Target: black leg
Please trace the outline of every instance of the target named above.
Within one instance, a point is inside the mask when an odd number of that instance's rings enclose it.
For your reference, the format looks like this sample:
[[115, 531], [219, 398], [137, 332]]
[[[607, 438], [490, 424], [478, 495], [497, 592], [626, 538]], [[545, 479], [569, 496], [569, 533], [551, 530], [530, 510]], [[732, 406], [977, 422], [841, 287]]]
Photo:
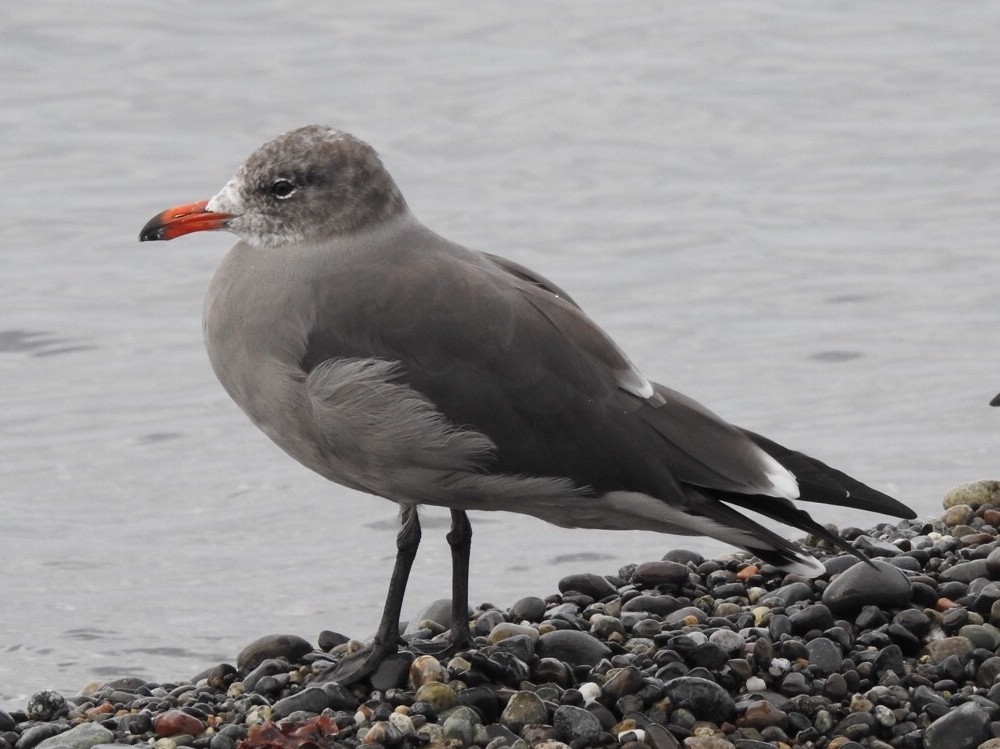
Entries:
[[459, 510], [451, 510], [452, 526], [446, 538], [450, 546], [453, 566], [451, 641], [452, 648], [459, 649], [473, 646], [473, 640], [468, 624], [468, 594], [469, 572], [472, 531], [466, 512]]
[[397, 554], [380, 623], [371, 645], [341, 660], [335, 669], [324, 681], [336, 681], [344, 685], [353, 684], [371, 675], [385, 658], [397, 652], [399, 641], [399, 621], [407, 582], [421, 537], [421, 531], [416, 505], [403, 505], [401, 512], [401, 527], [397, 536]]

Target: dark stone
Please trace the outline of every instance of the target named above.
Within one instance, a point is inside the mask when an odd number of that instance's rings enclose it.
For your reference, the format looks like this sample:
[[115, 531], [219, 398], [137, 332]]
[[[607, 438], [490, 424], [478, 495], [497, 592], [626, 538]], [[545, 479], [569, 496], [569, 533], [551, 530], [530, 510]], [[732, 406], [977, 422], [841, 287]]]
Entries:
[[973, 749], [989, 737], [990, 715], [974, 702], [966, 702], [951, 710], [930, 724], [924, 734], [924, 749]]
[[[651, 723], [645, 727], [646, 735], [646, 743], [653, 749], [681, 749], [681, 744], [664, 726], [657, 723]], [[771, 747], [766, 748], [771, 749]]]
[[706, 642], [697, 646], [685, 660], [692, 667], [703, 667], [713, 671], [719, 669], [728, 662], [729, 656], [723, 649], [716, 644], [711, 642]]
[[575, 746], [587, 746], [596, 743], [603, 730], [600, 720], [590, 712], [582, 708], [565, 705], [561, 705], [554, 711], [553, 724], [562, 740]]
[[29, 720], [36, 721], [50, 721], [69, 713], [69, 707], [66, 699], [60, 693], [49, 690], [45, 690], [30, 695], [26, 710]]
[[691, 676], [682, 676], [665, 683], [664, 691], [674, 705], [686, 707], [697, 719], [710, 720], [717, 723], [732, 719], [736, 713], [735, 703], [731, 695], [721, 686], [710, 680]]
[[996, 680], [997, 676], [1000, 676], [1000, 657], [992, 656], [983, 661], [979, 666], [975, 675], [975, 682], [978, 687], [988, 689], [993, 686]]
[[843, 655], [839, 647], [831, 640], [825, 637], [817, 637], [807, 642], [806, 647], [809, 661], [815, 666], [820, 674], [825, 676], [834, 673], [839, 670], [843, 660]]
[[404, 650], [391, 654], [383, 660], [370, 678], [371, 685], [375, 690], [383, 691], [404, 686], [406, 682], [410, 667], [416, 656]]
[[248, 674], [242, 679], [245, 689], [249, 692], [256, 691], [262, 679], [287, 672], [288, 666], [286, 662], [275, 659], [267, 659], [259, 664]]
[[297, 635], [288, 635], [276, 634], [262, 637], [249, 644], [242, 650], [237, 659], [237, 667], [240, 672], [246, 674], [254, 669], [266, 660], [270, 659], [283, 658], [290, 663], [295, 663], [303, 656], [313, 650], [312, 644]]
[[572, 630], [556, 630], [540, 636], [535, 646], [536, 654], [540, 657], [550, 657], [565, 661], [574, 666], [583, 665], [594, 666], [603, 658], [611, 656], [611, 650], [588, 633]]
[[659, 616], [665, 616], [681, 608], [681, 603], [674, 596], [664, 595], [655, 596], [649, 595], [639, 595], [627, 601], [622, 607], [622, 612], [642, 611]]
[[530, 663], [534, 656], [535, 646], [534, 642], [528, 634], [510, 636], [498, 642], [494, 647], [494, 652], [509, 652], [526, 663]]
[[531, 622], [540, 622], [546, 610], [546, 604], [544, 600], [535, 596], [530, 596], [519, 599], [512, 605], [509, 612], [512, 619], [516, 622], [524, 620]]
[[[703, 555], [694, 551], [683, 549], [671, 549], [662, 556], [663, 561], [670, 561], [686, 565], [690, 563], [696, 566], [700, 565], [705, 561]], [[1000, 567], [1000, 561], [997, 566]]]
[[500, 700], [492, 688], [485, 686], [478, 686], [464, 689], [458, 692], [458, 700], [459, 704], [472, 708], [480, 715], [485, 725], [493, 724], [498, 720], [501, 710]]
[[322, 684], [322, 688], [326, 694], [329, 708], [334, 710], [345, 711], [352, 711], [357, 708], [360, 701], [351, 690], [335, 682]]
[[968, 584], [979, 578], [989, 578], [989, 564], [987, 559], [980, 559], [964, 562], [960, 562], [944, 570], [939, 573], [939, 580], [943, 582], [958, 582]]
[[16, 749], [32, 749], [38, 744], [47, 739], [62, 733], [68, 729], [70, 725], [57, 723], [40, 723], [24, 730], [20, 736], [16, 743]]
[[780, 692], [789, 697], [811, 693], [811, 683], [803, 672], [795, 671], [787, 674], [782, 681], [780, 687]]
[[897, 646], [904, 652], [909, 655], [914, 655], [918, 652], [922, 645], [921, 641], [913, 632], [901, 625], [896, 623], [891, 623], [887, 628], [886, 633], [893, 642]]
[[834, 626], [834, 618], [828, 607], [822, 604], [811, 604], [793, 613], [789, 617], [793, 632], [803, 634], [813, 630], [822, 631]]
[[884, 612], [878, 606], [866, 605], [860, 611], [855, 619], [855, 623], [859, 630], [864, 631], [874, 629], [884, 625], [888, 620]]
[[689, 573], [688, 568], [683, 564], [670, 561], [658, 561], [639, 564], [633, 574], [632, 582], [637, 585], [647, 587], [653, 587], [663, 584], [682, 584], [687, 581]]
[[799, 601], [812, 599], [813, 593], [813, 588], [809, 585], [803, 582], [796, 581], [783, 586], [773, 591], [769, 592], [763, 597], [763, 601], [771, 601], [776, 599], [781, 605], [788, 606]]
[[324, 630], [319, 633], [318, 640], [318, 645], [319, 649], [328, 652], [334, 648], [349, 641], [349, 637], [340, 633], [328, 630]]
[[876, 656], [873, 662], [873, 667], [878, 675], [890, 670], [899, 676], [905, 675], [905, 669], [902, 651], [898, 645], [892, 644], [881, 649]]
[[826, 680], [823, 689], [823, 694], [832, 700], [837, 701], [843, 700], [849, 693], [847, 682], [844, 676], [839, 673], [832, 673]]
[[580, 593], [598, 600], [614, 595], [618, 592], [615, 587], [602, 576], [589, 573], [582, 573], [578, 574], [572, 574], [562, 578], [558, 583], [559, 592], [564, 594], [572, 592]]
[[852, 613], [867, 605], [874, 605], [884, 609], [903, 607], [910, 601], [911, 591], [910, 582], [902, 571], [884, 562], [875, 560], [870, 563], [856, 565], [848, 569], [830, 582], [823, 592], [822, 601], [835, 614]]
[[294, 712], [301, 711], [314, 714], [318, 714], [328, 707], [328, 695], [322, 687], [314, 686], [288, 696], [275, 702], [272, 708], [272, 718], [276, 720], [286, 717]]

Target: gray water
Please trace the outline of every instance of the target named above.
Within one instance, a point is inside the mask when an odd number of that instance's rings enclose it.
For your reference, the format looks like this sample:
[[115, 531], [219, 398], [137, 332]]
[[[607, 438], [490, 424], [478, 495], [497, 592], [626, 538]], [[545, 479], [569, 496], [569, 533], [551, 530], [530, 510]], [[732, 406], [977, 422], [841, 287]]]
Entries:
[[[326, 627], [365, 637], [376, 623], [391, 563], [396, 520], [393, 505], [327, 484], [281, 454], [238, 413], [209, 370], [200, 339], [200, 303], [211, 271], [232, 238], [210, 234], [139, 247], [136, 234], [147, 218], [170, 205], [212, 196], [251, 149], [282, 131], [314, 121], [344, 128], [376, 144], [421, 220], [452, 239], [526, 263], [563, 285], [622, 345], [645, 373], [703, 401], [725, 417], [825, 459], [931, 515], [950, 485], [997, 475], [1000, 411], [986, 405], [999, 389], [1000, 151], [1000, 3], [748, 3], [320, 3], [73, 2], [43, 1], [0, 10], [0, 115], [2, 119], [0, 245], [0, 704], [14, 705], [42, 687], [74, 692], [89, 680], [134, 675], [157, 680], [188, 678], [262, 634], [289, 631], [312, 639]], [[549, 594], [568, 571], [614, 572], [623, 563], [658, 558], [673, 544], [720, 552], [722, 544], [643, 533], [572, 532], [517, 516], [476, 514], [471, 598], [507, 606], [524, 594]], [[411, 615], [449, 589], [443, 514], [429, 512], [404, 614]], [[865, 526], [879, 517], [819, 510], [821, 520]]]

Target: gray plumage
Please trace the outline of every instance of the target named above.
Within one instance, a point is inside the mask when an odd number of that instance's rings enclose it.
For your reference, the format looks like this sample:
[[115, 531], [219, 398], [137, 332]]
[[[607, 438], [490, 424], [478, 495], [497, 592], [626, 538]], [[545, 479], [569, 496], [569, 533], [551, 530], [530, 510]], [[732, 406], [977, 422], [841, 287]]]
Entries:
[[142, 239], [171, 238], [192, 230], [225, 228], [241, 237], [221, 263], [211, 283], [205, 307], [206, 342], [213, 368], [226, 390], [254, 422], [291, 456], [332, 481], [388, 498], [405, 508], [424, 503], [462, 510], [506, 510], [530, 514], [561, 526], [706, 534], [751, 550], [770, 562], [811, 575], [822, 569], [803, 549], [733, 509], [741, 505], [839, 542], [789, 501], [798, 498], [912, 516], [910, 509], [826, 465], [731, 425], [688, 398], [646, 379], [612, 340], [556, 285], [518, 264], [451, 243], [418, 222], [372, 148], [350, 135], [311, 125], [286, 134], [259, 148], [213, 200], [155, 217], [143, 231]]

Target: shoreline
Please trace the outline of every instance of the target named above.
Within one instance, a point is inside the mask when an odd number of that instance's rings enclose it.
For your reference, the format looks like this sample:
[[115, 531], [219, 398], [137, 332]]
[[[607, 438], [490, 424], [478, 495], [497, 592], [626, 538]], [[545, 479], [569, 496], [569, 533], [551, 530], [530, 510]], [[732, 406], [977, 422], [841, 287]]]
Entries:
[[314, 643], [294, 635], [268, 635], [247, 646], [233, 664], [216, 664], [187, 682], [155, 683], [131, 677], [86, 685], [77, 695], [37, 691], [22, 708], [0, 712], [0, 749], [83, 749], [110, 744], [202, 749], [329, 749], [354, 746], [545, 749], [621, 746], [631, 749], [753, 749], [772, 745], [839, 749], [897, 747], [901, 749], [1000, 749], [1000, 581], [1000, 482], [972, 482], [949, 491], [941, 517], [839, 530], [840, 536], [874, 560], [867, 565], [851, 555], [810, 546], [827, 571], [815, 580], [787, 574], [738, 553], [713, 560], [678, 548], [661, 559], [628, 565], [612, 574], [578, 573], [560, 579], [558, 594], [520, 599], [506, 610], [482, 603], [470, 620], [477, 647], [440, 660], [426, 653], [439, 647], [447, 606], [434, 605], [408, 631], [409, 646], [362, 686], [346, 688], [322, 679], [334, 662], [362, 645], [337, 632], [322, 632]]

